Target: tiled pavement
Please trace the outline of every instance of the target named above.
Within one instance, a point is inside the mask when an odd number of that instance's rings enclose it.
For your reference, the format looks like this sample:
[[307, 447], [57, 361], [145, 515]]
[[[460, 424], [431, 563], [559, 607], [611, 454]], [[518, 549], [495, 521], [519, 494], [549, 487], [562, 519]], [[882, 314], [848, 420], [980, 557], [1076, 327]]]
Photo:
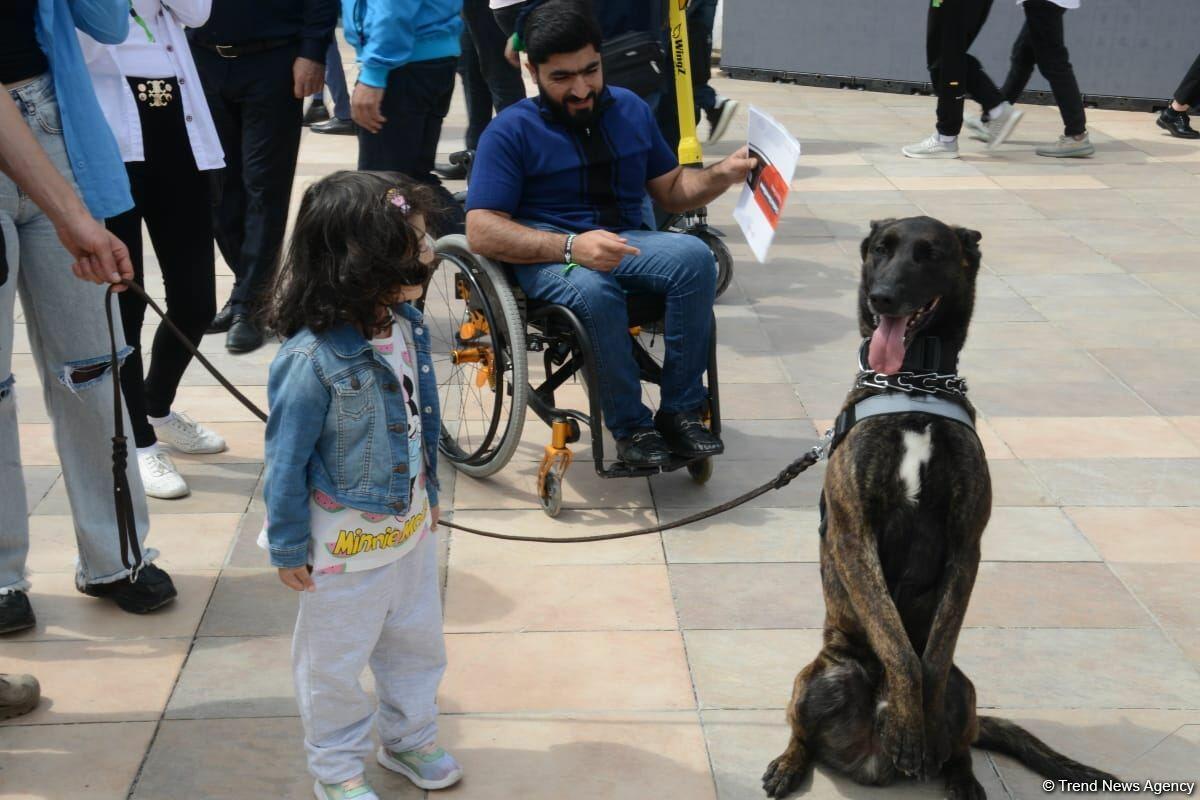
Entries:
[[[732, 196], [713, 205], [715, 222], [729, 229], [738, 267], [734, 286], [718, 307], [728, 450], [709, 486], [696, 489], [684, 475], [603, 483], [581, 462], [568, 474], [568, 510], [555, 522], [536, 511], [531, 477], [545, 428], [530, 424], [527, 449], [494, 481], [447, 477], [446, 505], [460, 522], [512, 532], [567, 535], [618, 530], [710, 506], [756, 484], [806, 447], [834, 413], [854, 372], [857, 246], [870, 218], [926, 213], [982, 230], [985, 263], [976, 318], [964, 357], [995, 482], [995, 508], [957, 661], [976, 682], [981, 707], [1022, 721], [1070, 754], [1132, 778], [1195, 779], [1200, 773], [1200, 296], [1200, 146], [1164, 138], [1145, 113], [1090, 112], [1096, 158], [1072, 163], [1038, 159], [1030, 145], [1057, 135], [1056, 112], [1032, 107], [1014, 142], [992, 155], [969, 143], [960, 162], [912, 162], [898, 148], [925, 135], [933, 121], [931, 99], [724, 81], [720, 91], [768, 109], [803, 141], [805, 154], [771, 264], [755, 264], [730, 219]], [[450, 664], [441, 695], [443, 741], [461, 757], [469, 777], [447, 796], [470, 798], [756, 798], [760, 771], [786, 742], [782, 711], [793, 675], [818, 649], [822, 616], [814, 510], [819, 473], [728, 516], [659, 537], [575, 546], [508, 544], [455, 535], [446, 542], [445, 620]], [[2, 642], [0, 670], [36, 672], [47, 697], [36, 713], [0, 727], [0, 798], [304, 798], [308, 791], [288, 664], [294, 602], [252, 543], [261, 521], [262, 428], [195, 367], [177, 404], [226, 435], [232, 448], [220, 456], [178, 458], [194, 492], [184, 501], [154, 501], [152, 539], [180, 587], [180, 601], [163, 613], [135, 619], [74, 593], [69, 511], [28, 354], [15, 357], [31, 506], [37, 631]], [[297, 187], [355, 160], [353, 139], [305, 135]], [[976, 769], [992, 797], [1041, 795], [1036, 777], [1005, 759], [979, 753]], [[260, 402], [272, 348], [232, 358], [212, 336], [204, 344], [216, 363]], [[938, 796], [940, 787], [907, 784], [880, 792], [820, 772], [804, 786], [812, 796]], [[386, 798], [420, 794], [371, 768]], [[441, 149], [458, 149], [464, 116], [457, 104]], [[712, 155], [728, 154], [745, 131], [744, 116]]]

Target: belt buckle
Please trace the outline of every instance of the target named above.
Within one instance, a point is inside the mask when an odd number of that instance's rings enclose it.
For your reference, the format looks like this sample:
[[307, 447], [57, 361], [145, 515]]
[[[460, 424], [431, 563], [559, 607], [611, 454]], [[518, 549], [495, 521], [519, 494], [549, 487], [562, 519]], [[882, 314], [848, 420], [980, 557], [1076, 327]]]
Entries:
[[219, 56], [230, 59], [239, 57], [236, 53], [228, 52], [233, 50], [236, 47], [232, 45], [214, 45], [214, 47]]

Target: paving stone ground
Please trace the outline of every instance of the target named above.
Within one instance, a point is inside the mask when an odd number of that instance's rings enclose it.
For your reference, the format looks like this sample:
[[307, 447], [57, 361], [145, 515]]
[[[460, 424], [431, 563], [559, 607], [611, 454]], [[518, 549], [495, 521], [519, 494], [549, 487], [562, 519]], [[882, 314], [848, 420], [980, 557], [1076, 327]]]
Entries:
[[[1022, 721], [1053, 745], [1129, 778], [1196, 779], [1200, 774], [1200, 263], [1200, 145], [1168, 139], [1145, 113], [1089, 111], [1095, 159], [1052, 162], [1031, 151], [1061, 131], [1055, 110], [1032, 106], [1012, 142], [992, 154], [967, 141], [959, 161], [915, 162], [898, 151], [932, 126], [931, 98], [716, 80], [721, 92], [770, 111], [802, 140], [804, 155], [770, 264], [755, 263], [731, 219], [732, 195], [712, 205], [713, 222], [726, 229], [737, 261], [735, 283], [717, 307], [728, 451], [704, 489], [680, 475], [602, 483], [584, 460], [568, 473], [568, 511], [552, 522], [535, 507], [533, 460], [547, 439], [541, 424], [528, 425], [524, 453], [490, 482], [445, 474], [444, 507], [461, 522], [505, 531], [564, 536], [609, 531], [677, 517], [754, 486], [808, 446], [835, 413], [855, 370], [857, 247], [870, 219], [926, 213], [982, 231], [984, 260], [975, 320], [963, 359], [995, 482], [995, 507], [957, 661], [975, 682], [982, 709]], [[792, 677], [818, 650], [822, 615], [815, 530], [817, 473], [736, 513], [662, 536], [583, 546], [505, 544], [457, 535], [443, 540], [449, 669], [440, 693], [442, 740], [465, 763], [467, 778], [448, 798], [736, 799], [761, 797], [757, 777], [787, 741], [783, 713]], [[0, 725], [0, 798], [163, 800], [309, 797], [288, 663], [295, 602], [252, 542], [261, 524], [262, 427], [196, 366], [189, 371], [177, 405], [226, 436], [229, 453], [176, 459], [194, 491], [186, 500], [152, 502], [152, 541], [179, 586], [180, 600], [165, 612], [136, 619], [74, 592], [69, 510], [24, 333], [18, 324], [17, 349], [22, 446], [33, 512], [31, 568], [39, 627], [0, 645], [0, 671], [36, 673], [46, 698], [34, 714]], [[305, 134], [295, 189], [355, 161], [355, 139]], [[976, 769], [991, 798], [1041, 797], [1038, 778], [1005, 758], [976, 753]], [[273, 346], [235, 358], [211, 335], [203, 345], [216, 364], [260, 403]], [[813, 797], [936, 797], [940, 786], [907, 783], [885, 790], [862, 788], [821, 770], [802, 787]], [[370, 767], [384, 798], [415, 798], [421, 793]], [[440, 149], [459, 150], [465, 117], [457, 99]], [[747, 131], [744, 114], [710, 156], [728, 155]], [[232, 283], [222, 267], [221, 300]]]

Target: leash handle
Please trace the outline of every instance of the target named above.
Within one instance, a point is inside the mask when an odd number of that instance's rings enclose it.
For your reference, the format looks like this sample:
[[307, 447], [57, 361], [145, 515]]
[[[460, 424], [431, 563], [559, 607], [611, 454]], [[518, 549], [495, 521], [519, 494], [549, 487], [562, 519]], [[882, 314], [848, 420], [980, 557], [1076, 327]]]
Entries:
[[115, 512], [122, 564], [131, 571], [130, 581], [135, 583], [144, 563], [137, 532], [136, 521], [127, 473], [128, 447], [124, 429], [124, 419], [119, 371], [120, 367], [116, 342], [113, 308], [116, 304], [113, 299], [115, 287], [110, 284], [104, 296], [105, 310], [109, 333], [111, 362], [110, 373], [113, 389], [114, 427], [112, 461]]

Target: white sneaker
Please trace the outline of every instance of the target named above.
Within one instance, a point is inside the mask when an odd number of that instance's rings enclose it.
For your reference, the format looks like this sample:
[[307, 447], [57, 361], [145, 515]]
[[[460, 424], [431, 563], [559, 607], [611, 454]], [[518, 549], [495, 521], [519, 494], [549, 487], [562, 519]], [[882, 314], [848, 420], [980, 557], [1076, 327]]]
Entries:
[[223, 452], [228, 448], [223, 438], [192, 419], [183, 412], [172, 412], [166, 422], [154, 425], [155, 436], [162, 442], [181, 452], [191, 454], [211, 454]]
[[909, 158], [924, 159], [954, 159], [959, 157], [957, 141], [947, 143], [942, 141], [936, 132], [921, 142], [902, 148], [903, 154]]
[[992, 150], [1004, 143], [1011, 134], [1025, 113], [1009, 104], [1003, 113], [990, 118], [986, 125], [989, 137], [987, 144], [987, 149]]
[[138, 464], [145, 493], [149, 496], [162, 499], [174, 499], [188, 495], [191, 491], [167, 454], [158, 449], [151, 451], [138, 453]]
[[990, 141], [990, 133], [986, 123], [982, 121], [981, 117], [970, 115], [964, 115], [964, 125], [970, 132], [969, 138], [977, 141], [986, 142]]
[[1064, 158], [1083, 158], [1090, 157], [1095, 153], [1095, 149], [1086, 132], [1081, 140], [1071, 136], [1061, 135], [1055, 143], [1036, 147], [1035, 151], [1038, 156]]

